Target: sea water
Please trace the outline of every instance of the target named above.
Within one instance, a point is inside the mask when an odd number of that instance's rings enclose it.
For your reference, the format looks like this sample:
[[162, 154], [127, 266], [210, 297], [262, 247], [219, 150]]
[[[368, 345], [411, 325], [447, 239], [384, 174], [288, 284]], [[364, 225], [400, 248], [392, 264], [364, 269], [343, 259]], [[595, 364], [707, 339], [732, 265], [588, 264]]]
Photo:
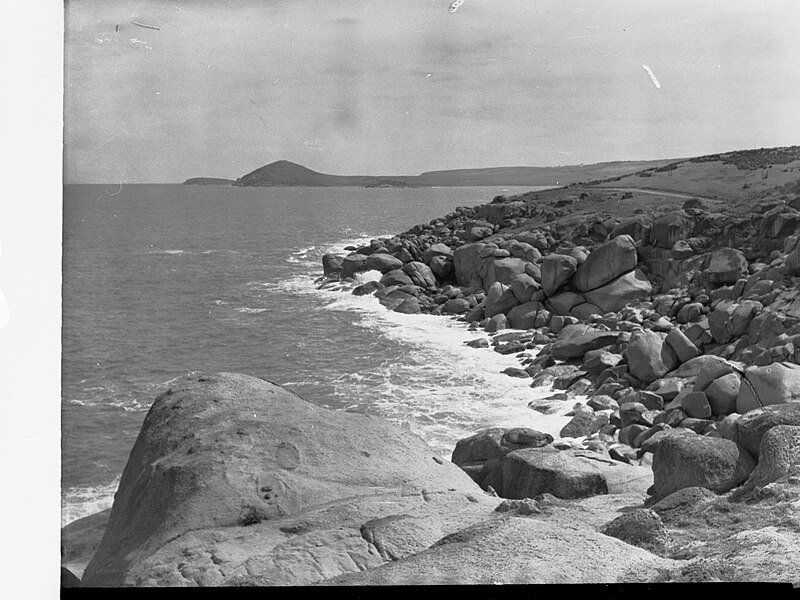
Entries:
[[[482, 205], [497, 195], [524, 192], [533, 188], [463, 188], [370, 189], [354, 188], [242, 188], [218, 186], [126, 185], [65, 185], [64, 198], [62, 372], [62, 524], [109, 507], [146, 412], [157, 395], [188, 373], [231, 371], [267, 378], [322, 406], [380, 416], [420, 434], [438, 454], [449, 459], [457, 440], [490, 426], [525, 426], [556, 434], [567, 420], [561, 416], [544, 416], [526, 406], [550, 391], [530, 388], [529, 381], [501, 374], [506, 367], [519, 365], [514, 357], [465, 346], [464, 342], [486, 334], [468, 331], [465, 323], [447, 317], [387, 312], [374, 297], [317, 289], [313, 281], [322, 274], [321, 256], [382, 236], [389, 236], [453, 211], [456, 207]], [[375, 271], [360, 275], [366, 281], [380, 276]]]

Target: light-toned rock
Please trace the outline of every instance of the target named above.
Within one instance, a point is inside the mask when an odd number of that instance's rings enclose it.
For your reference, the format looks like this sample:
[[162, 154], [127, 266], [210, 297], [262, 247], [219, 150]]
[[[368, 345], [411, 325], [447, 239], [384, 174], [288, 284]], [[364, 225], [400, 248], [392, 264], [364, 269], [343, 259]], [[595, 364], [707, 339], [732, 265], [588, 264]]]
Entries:
[[800, 402], [800, 365], [783, 362], [762, 366], [747, 367], [737, 398], [737, 411], [742, 414], [755, 409], [771, 405]]
[[464, 526], [464, 521], [484, 519], [494, 505], [459, 467], [435, 456], [418, 437], [376, 418], [320, 408], [267, 381], [238, 374], [224, 373], [188, 378], [169, 389], [152, 404], [123, 473], [102, 542], [83, 576], [88, 586], [302, 585], [381, 564], [386, 561], [378, 546], [361, 536], [361, 525], [391, 515], [408, 515], [408, 529], [388, 527], [386, 535], [398, 540], [384, 539], [383, 547], [399, 549], [411, 534], [420, 539], [437, 539]]
[[648, 298], [652, 291], [652, 286], [648, 279], [640, 269], [636, 269], [619, 277], [603, 286], [584, 293], [586, 300], [600, 308], [604, 312], [617, 312], [627, 305]]
[[587, 259], [578, 268], [573, 278], [573, 283], [579, 291], [584, 292], [601, 287], [622, 275], [631, 271], [637, 266], [637, 253], [634, 240], [628, 235], [620, 235], [601, 245], [590, 253]]
[[739, 279], [748, 275], [747, 261], [743, 254], [740, 250], [732, 248], [722, 248], [712, 252], [706, 272], [709, 279], [712, 283], [720, 285], [733, 284]]
[[653, 499], [657, 501], [683, 488], [694, 487], [703, 487], [718, 493], [728, 492], [745, 481], [755, 467], [755, 462], [745, 449], [730, 440], [699, 435], [668, 435], [660, 441], [653, 455], [653, 466], [654, 482], [652, 490]]

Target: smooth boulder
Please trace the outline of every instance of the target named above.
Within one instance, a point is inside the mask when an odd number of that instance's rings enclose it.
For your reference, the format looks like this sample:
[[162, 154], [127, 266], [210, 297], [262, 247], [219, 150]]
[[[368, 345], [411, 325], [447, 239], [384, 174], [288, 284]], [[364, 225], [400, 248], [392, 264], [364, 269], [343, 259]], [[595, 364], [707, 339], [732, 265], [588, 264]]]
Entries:
[[667, 435], [659, 442], [653, 456], [653, 466], [654, 483], [651, 489], [653, 500], [658, 501], [683, 488], [702, 487], [718, 493], [728, 492], [744, 482], [755, 468], [755, 461], [745, 449], [731, 440], [697, 435]]
[[[123, 473], [103, 538], [83, 577], [85, 586], [302, 585], [381, 564], [387, 559], [360, 534], [360, 527], [370, 519], [406, 513], [420, 519], [409, 522], [413, 531], [427, 518], [432, 538], [463, 526], [463, 521], [485, 515], [488, 506], [479, 489], [460, 468], [440, 458], [417, 436], [377, 418], [319, 407], [268, 381], [240, 374], [224, 373], [185, 378], [156, 399], [147, 415]], [[435, 516], [459, 513], [459, 524]]]
[[744, 414], [749, 411], [766, 406], [773, 405], [800, 402], [800, 365], [789, 363], [773, 363], [766, 366], [756, 366], [748, 367], [745, 371], [745, 376], [741, 383], [736, 403], [737, 412]]
[[628, 235], [619, 235], [592, 251], [586, 260], [578, 268], [573, 278], [573, 284], [579, 291], [584, 292], [596, 289], [633, 270], [637, 264], [637, 253], [634, 240]]

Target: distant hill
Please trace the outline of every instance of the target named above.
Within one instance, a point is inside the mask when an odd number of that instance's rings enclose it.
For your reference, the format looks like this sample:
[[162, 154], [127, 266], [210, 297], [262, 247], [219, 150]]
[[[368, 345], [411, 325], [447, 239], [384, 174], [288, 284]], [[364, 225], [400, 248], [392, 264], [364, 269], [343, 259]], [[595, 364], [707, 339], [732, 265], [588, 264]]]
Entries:
[[184, 185], [224, 185], [229, 186], [234, 184], [234, 180], [226, 179], [222, 178], [202, 177], [197, 177], [195, 178], [190, 178], [183, 182]]
[[438, 187], [473, 186], [554, 186], [619, 176], [670, 164], [675, 158], [653, 161], [624, 161], [572, 166], [546, 167], [509, 167], [432, 171], [413, 176], [372, 176], [366, 175], [342, 176], [319, 173], [298, 164], [284, 160], [271, 163], [253, 171], [236, 180], [232, 185], [239, 186], [298, 186], [321, 187]]

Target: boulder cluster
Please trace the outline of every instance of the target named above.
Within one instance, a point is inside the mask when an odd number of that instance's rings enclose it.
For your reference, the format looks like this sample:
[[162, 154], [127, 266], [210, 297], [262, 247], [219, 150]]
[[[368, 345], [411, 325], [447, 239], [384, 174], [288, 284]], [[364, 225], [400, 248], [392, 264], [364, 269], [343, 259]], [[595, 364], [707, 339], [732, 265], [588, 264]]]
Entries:
[[[350, 254], [324, 256], [325, 275], [318, 282], [321, 287], [352, 288], [353, 294], [374, 294], [386, 308], [399, 312], [450, 315], [487, 334], [466, 343], [517, 356], [521, 367], [505, 370], [509, 376], [531, 378], [533, 388], [551, 384], [556, 394], [530, 403], [530, 408], [548, 414], [573, 406], [559, 440], [548, 440], [537, 432], [486, 430], [461, 442], [452, 458], [480, 484], [512, 499], [538, 493], [538, 488], [519, 491], [520, 461], [535, 465], [565, 459], [564, 449], [593, 451], [597, 456], [626, 463], [651, 461], [655, 480], [650, 492], [653, 502], [683, 487], [700, 486], [722, 493], [744, 484], [761, 465], [759, 445], [742, 441], [752, 421], [760, 419], [795, 428], [800, 422], [800, 277], [800, 198], [764, 199], [742, 215], [713, 210], [705, 200], [693, 198], [671, 211], [640, 210], [622, 221], [597, 212], [570, 219], [578, 200], [601, 191], [564, 188], [542, 202], [537, 194], [495, 198], [490, 204], [463, 209], [396, 236], [349, 248]], [[380, 279], [359, 283], [359, 272], [380, 271]], [[521, 436], [523, 447], [509, 450], [509, 434]], [[563, 457], [549, 456], [554, 446], [562, 450]]]

